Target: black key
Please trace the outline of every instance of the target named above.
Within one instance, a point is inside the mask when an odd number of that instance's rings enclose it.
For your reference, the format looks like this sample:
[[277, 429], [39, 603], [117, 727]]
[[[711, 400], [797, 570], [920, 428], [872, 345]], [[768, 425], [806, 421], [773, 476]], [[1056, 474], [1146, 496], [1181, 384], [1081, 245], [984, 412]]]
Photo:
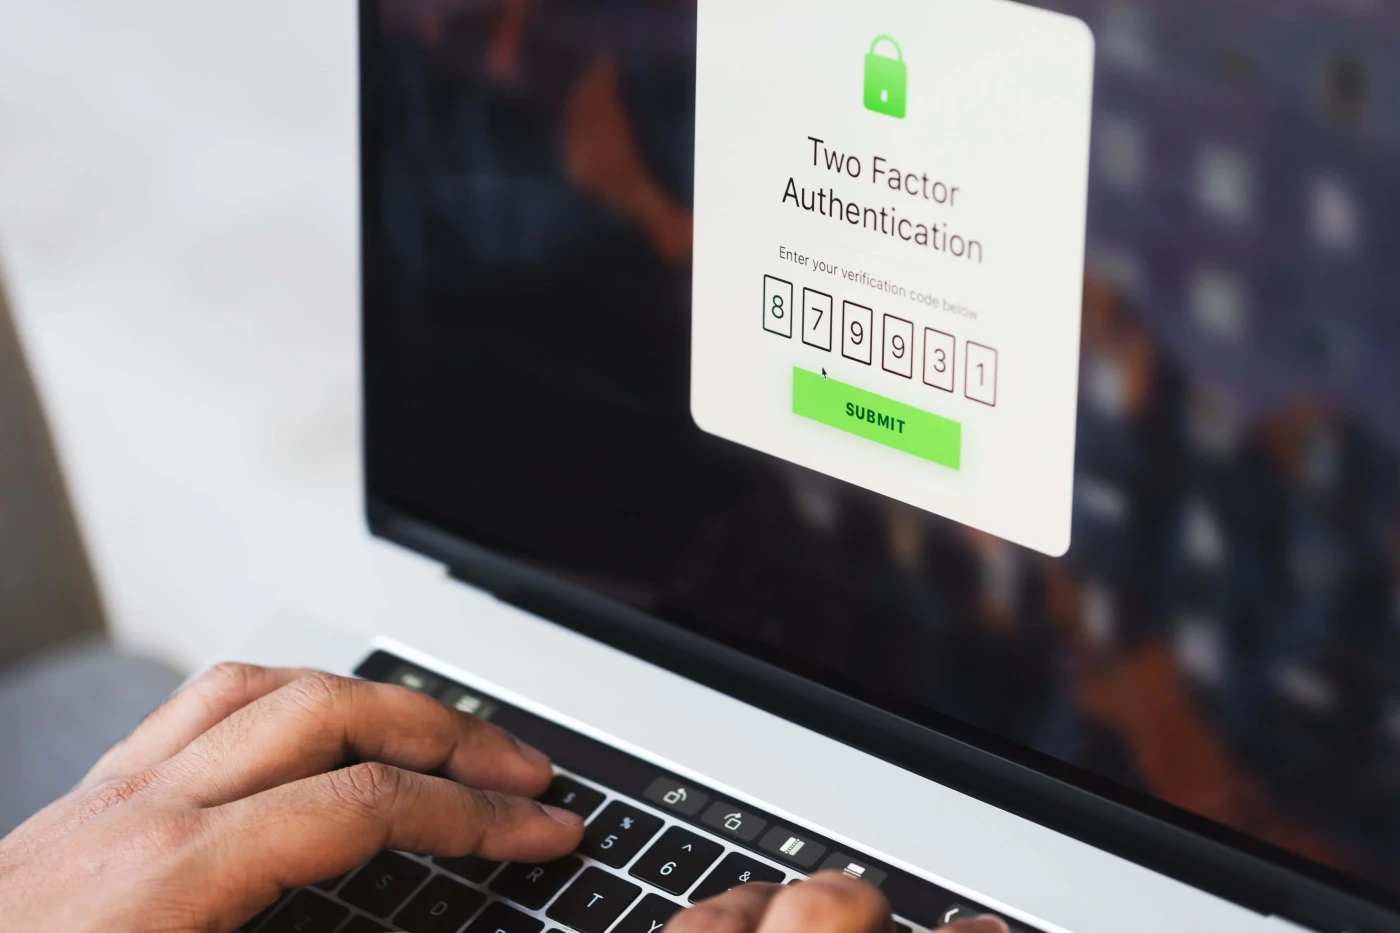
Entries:
[[613, 868], [622, 868], [663, 826], [663, 820], [620, 802], [612, 802], [587, 828], [579, 851]]
[[723, 893], [734, 887], [751, 882], [781, 883], [786, 876], [785, 872], [755, 860], [737, 852], [732, 852], [721, 861], [689, 897], [692, 903], [698, 902]]
[[723, 852], [723, 846], [678, 827], [671, 827], [642, 856], [629, 872], [634, 876], [655, 885], [668, 893], [679, 895], [686, 891]]
[[650, 785], [644, 793], [644, 797], [663, 806], [687, 816], [693, 817], [697, 815], [709, 800], [708, 794], [666, 778], [659, 778]]
[[335, 891], [349, 876], [351, 872], [345, 872], [337, 877], [316, 883], [315, 887], [329, 893]]
[[408, 665], [400, 665], [393, 670], [387, 679], [388, 683], [404, 686], [421, 693], [432, 694], [437, 694], [443, 685], [441, 679], [421, 669]]
[[363, 917], [355, 917], [344, 927], [337, 933], [390, 933], [389, 929], [384, 923]]
[[283, 902], [285, 896], [280, 897], [269, 906], [244, 924], [240, 929], [243, 933], [254, 933], [275, 911]]
[[681, 905], [655, 894], [648, 894], [628, 913], [613, 931], [613, 933], [658, 933], [671, 918], [682, 909]]
[[481, 719], [488, 720], [494, 715], [497, 709], [496, 704], [475, 695], [459, 687], [453, 686], [444, 691], [440, 698], [443, 703], [458, 710]]
[[506, 866], [496, 877], [490, 886], [492, 891], [531, 910], [541, 909], [577, 872], [583, 863], [577, 857], [567, 856], [561, 859], [543, 864], [513, 863]]
[[896, 933], [913, 933], [912, 927], [910, 926], [896, 921], [895, 925]]
[[484, 894], [444, 875], [436, 875], [394, 917], [394, 923], [411, 933], [455, 933], [487, 900]]
[[349, 910], [313, 891], [304, 889], [296, 892], [286, 904], [274, 914], [270, 921], [262, 927], [261, 933], [331, 933], [349, 914]]
[[987, 911], [974, 908], [964, 904], [954, 904], [940, 915], [937, 928], [951, 925], [956, 922], [965, 921], [980, 917], [985, 916]]
[[596, 867], [589, 867], [555, 901], [546, 913], [548, 917], [583, 933], [604, 933], [637, 897], [641, 890], [638, 886]]
[[489, 905], [482, 913], [467, 929], [466, 933], [539, 933], [543, 928], [543, 923], [501, 902], [497, 901]]
[[824, 846], [782, 827], [774, 827], [759, 842], [760, 848], [777, 856], [783, 860], [792, 862], [806, 869], [811, 869], [826, 851]]
[[355, 874], [339, 893], [341, 898], [373, 915], [386, 918], [392, 915], [427, 876], [430, 872], [427, 867], [395, 852], [381, 852]]
[[701, 818], [702, 822], [719, 830], [724, 834], [745, 842], [752, 842], [766, 826], [766, 822], [760, 818], [741, 809], [730, 803], [720, 801], [713, 804], [706, 810]]
[[829, 870], [840, 871], [851, 877], [863, 880], [877, 887], [881, 886], [887, 877], [885, 872], [866, 863], [855, 859], [843, 853], [838, 852], [833, 854], [822, 863], [821, 870]]
[[555, 776], [548, 789], [538, 798], [542, 803], [570, 810], [586, 818], [603, 802], [605, 795], [574, 780], [561, 776]]
[[463, 857], [435, 857], [434, 861], [437, 865], [450, 872], [469, 881], [480, 883], [485, 882], [502, 863], [471, 856]]

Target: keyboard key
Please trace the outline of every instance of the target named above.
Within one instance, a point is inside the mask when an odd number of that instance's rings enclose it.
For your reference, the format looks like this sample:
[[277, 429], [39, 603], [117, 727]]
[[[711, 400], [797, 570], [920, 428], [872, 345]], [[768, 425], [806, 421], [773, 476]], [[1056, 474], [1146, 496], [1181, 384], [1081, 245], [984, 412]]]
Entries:
[[346, 926], [340, 929], [337, 933], [390, 933], [388, 926], [381, 922], [363, 917], [355, 917]]
[[460, 711], [484, 720], [490, 720], [497, 710], [496, 704], [454, 686], [444, 691], [440, 698], [443, 703]]
[[878, 887], [882, 885], [887, 876], [885, 872], [843, 853], [834, 853], [821, 864], [821, 871], [840, 871], [851, 877], [863, 880]]
[[659, 933], [667, 922], [677, 913], [683, 909], [681, 905], [654, 894], [648, 894], [628, 913], [613, 931], [613, 933]]
[[912, 927], [906, 924], [896, 921], [895, 926], [896, 933], [913, 933]]
[[726, 835], [745, 842], [753, 842], [766, 826], [766, 822], [760, 818], [740, 809], [732, 804], [717, 801], [707, 809], [701, 818], [702, 822], [719, 830]]
[[394, 918], [395, 923], [410, 933], [455, 933], [486, 901], [485, 895], [444, 875], [437, 875], [422, 888]]
[[315, 887], [328, 893], [333, 892], [348, 878], [351, 872], [345, 872], [337, 877], [316, 883]]
[[631, 904], [640, 892], [640, 887], [596, 867], [589, 867], [558, 897], [547, 912], [547, 916], [582, 933], [604, 933]]
[[299, 890], [261, 929], [261, 933], [330, 933], [343, 922], [350, 912], [344, 907], [311, 890]]
[[757, 861], [737, 852], [732, 852], [721, 861], [690, 896], [692, 904], [723, 893], [734, 887], [751, 882], [781, 883], [786, 878], [786, 872]]
[[650, 883], [669, 893], [678, 895], [684, 893], [722, 854], [723, 846], [679, 827], [671, 827], [642, 856], [630, 871], [633, 876]]
[[579, 851], [610, 867], [620, 868], [632, 859], [662, 827], [663, 820], [620, 802], [613, 802], [588, 826]]
[[539, 933], [543, 929], [544, 923], [498, 901], [490, 904], [482, 913], [467, 929], [464, 933]]
[[697, 816], [709, 800], [708, 794], [666, 778], [659, 778], [652, 783], [643, 794], [645, 798], [683, 815], [691, 817]]
[[988, 911], [977, 909], [961, 903], [953, 905], [940, 915], [936, 928], [940, 928], [958, 922], [985, 916]]
[[392, 852], [382, 852], [359, 870], [351, 880], [344, 885], [339, 896], [349, 903], [379, 917], [389, 917], [403, 904], [430, 872], [427, 867], [400, 854]]
[[561, 859], [543, 864], [513, 863], [506, 866], [496, 877], [490, 886], [492, 891], [531, 910], [539, 910], [577, 873], [582, 863], [577, 857], [567, 856]]
[[437, 857], [432, 860], [443, 869], [472, 882], [481, 883], [485, 882], [502, 863], [471, 856], [461, 857]]
[[391, 672], [387, 679], [388, 683], [400, 685], [419, 692], [429, 694], [436, 694], [442, 688], [442, 681], [434, 675], [413, 666], [404, 664], [397, 667]]
[[574, 780], [561, 776], [556, 776], [549, 787], [538, 799], [542, 803], [570, 810], [586, 818], [603, 802], [605, 795]]
[[811, 869], [826, 851], [824, 846], [782, 827], [774, 827], [759, 841], [759, 847], [785, 861], [791, 862], [806, 869]]

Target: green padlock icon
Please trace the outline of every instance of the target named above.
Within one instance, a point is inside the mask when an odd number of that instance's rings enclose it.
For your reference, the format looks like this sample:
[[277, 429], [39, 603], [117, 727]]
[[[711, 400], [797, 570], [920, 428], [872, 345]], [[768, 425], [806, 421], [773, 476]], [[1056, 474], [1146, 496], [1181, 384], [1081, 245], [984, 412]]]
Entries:
[[[889, 35], [880, 35], [874, 39], [865, 58], [864, 104], [866, 109], [901, 119], [905, 117], [906, 108], [907, 69], [898, 43]], [[894, 49], [896, 57], [892, 58], [875, 52], [881, 42], [888, 42]]]

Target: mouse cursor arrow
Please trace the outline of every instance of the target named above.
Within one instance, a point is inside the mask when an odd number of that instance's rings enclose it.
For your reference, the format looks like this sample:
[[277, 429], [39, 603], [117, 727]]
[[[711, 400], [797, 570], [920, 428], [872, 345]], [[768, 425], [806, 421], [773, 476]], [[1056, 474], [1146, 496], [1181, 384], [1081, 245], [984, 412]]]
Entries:
[[830, 378], [829, 377], [824, 367], [821, 370], [822, 379], [826, 380]]

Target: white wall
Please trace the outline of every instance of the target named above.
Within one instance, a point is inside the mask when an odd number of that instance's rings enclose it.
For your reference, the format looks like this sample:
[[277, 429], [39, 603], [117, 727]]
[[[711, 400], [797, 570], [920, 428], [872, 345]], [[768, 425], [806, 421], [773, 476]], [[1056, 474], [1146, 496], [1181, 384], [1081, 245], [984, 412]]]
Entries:
[[247, 630], [304, 615], [365, 626], [360, 603], [385, 557], [367, 542], [360, 515], [358, 465], [355, 54], [354, 4], [344, 0], [0, 0], [0, 251], [114, 627], [122, 640], [191, 666], [233, 651]]

